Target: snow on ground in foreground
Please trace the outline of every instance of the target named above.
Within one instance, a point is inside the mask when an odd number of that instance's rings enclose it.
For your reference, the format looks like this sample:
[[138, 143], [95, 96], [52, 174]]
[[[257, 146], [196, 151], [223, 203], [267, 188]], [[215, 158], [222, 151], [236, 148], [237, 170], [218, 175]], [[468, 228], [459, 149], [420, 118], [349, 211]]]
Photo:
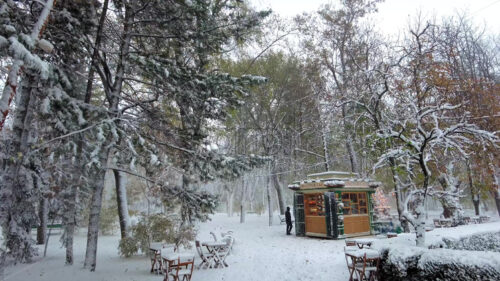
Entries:
[[[343, 240], [330, 240], [314, 238], [287, 236], [285, 232], [285, 225], [275, 225], [270, 228], [267, 224], [268, 217], [248, 214], [244, 224], [239, 224], [239, 217], [228, 217], [224, 214], [216, 214], [211, 222], [200, 224], [198, 239], [202, 241], [212, 240], [209, 231], [214, 231], [218, 234], [222, 231], [233, 230], [236, 241], [231, 255], [227, 258], [228, 268], [194, 270], [192, 281], [199, 281], [225, 280], [234, 281], [267, 280], [306, 280], [324, 281], [348, 280], [348, 275], [343, 250], [345, 244]], [[92, 273], [82, 268], [86, 241], [85, 231], [81, 232], [75, 239], [75, 266], [64, 266], [64, 248], [60, 248], [59, 235], [51, 236], [48, 251], [47, 257], [32, 264], [15, 266], [6, 270], [5, 281], [30, 280], [68, 280], [72, 281], [87, 280], [95, 280], [146, 281], [151, 280], [162, 281], [162, 276], [149, 273], [150, 261], [146, 256], [136, 256], [129, 258], [119, 257], [117, 248], [120, 236], [99, 236], [97, 272]], [[432, 242], [438, 241], [444, 236], [458, 237], [477, 232], [500, 230], [500, 222], [490, 223], [435, 230], [427, 233], [427, 239]], [[413, 239], [414, 235], [407, 234], [399, 238], [409, 242]], [[196, 253], [196, 249], [192, 248], [184, 251]], [[197, 256], [196, 265], [201, 260]]]

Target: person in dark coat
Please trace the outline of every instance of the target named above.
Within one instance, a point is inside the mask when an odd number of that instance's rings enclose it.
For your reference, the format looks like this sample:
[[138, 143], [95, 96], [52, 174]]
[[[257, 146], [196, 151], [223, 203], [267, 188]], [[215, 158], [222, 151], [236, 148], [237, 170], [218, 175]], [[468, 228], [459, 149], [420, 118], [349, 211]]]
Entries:
[[287, 209], [285, 213], [285, 219], [287, 227], [286, 232], [287, 230], [287, 235], [288, 235], [292, 234], [290, 233], [292, 229], [292, 222], [291, 218], [290, 207], [287, 207]]

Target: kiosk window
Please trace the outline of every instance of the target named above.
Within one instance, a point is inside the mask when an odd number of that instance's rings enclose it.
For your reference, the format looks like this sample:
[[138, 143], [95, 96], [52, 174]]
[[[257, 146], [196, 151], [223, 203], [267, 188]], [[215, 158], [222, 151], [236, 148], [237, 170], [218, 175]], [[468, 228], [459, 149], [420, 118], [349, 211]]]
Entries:
[[304, 199], [306, 211], [306, 215], [315, 216], [323, 216], [325, 215], [324, 196], [321, 192], [317, 194], [306, 194], [304, 195]]
[[344, 205], [344, 215], [346, 215], [367, 214], [368, 213], [366, 193], [362, 192], [346, 192], [342, 193], [342, 201]]

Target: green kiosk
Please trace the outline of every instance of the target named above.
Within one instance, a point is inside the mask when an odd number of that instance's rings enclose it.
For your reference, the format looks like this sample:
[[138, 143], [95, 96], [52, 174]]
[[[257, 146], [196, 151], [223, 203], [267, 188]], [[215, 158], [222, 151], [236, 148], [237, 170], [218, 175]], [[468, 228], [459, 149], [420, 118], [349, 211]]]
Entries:
[[306, 180], [295, 182], [287, 187], [294, 191], [295, 232], [297, 236], [310, 236], [337, 239], [374, 234], [373, 226], [373, 212], [372, 195], [380, 184], [369, 179], [360, 179], [356, 173], [332, 171], [313, 174], [308, 175]]

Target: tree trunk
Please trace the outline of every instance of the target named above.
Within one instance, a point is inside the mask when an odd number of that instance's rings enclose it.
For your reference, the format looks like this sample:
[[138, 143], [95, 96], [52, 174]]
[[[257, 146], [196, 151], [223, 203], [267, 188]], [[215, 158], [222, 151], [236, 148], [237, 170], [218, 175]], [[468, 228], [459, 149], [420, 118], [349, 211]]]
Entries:
[[346, 136], [346, 143], [345, 141], [347, 151], [349, 156], [351, 167], [351, 172], [356, 173], [358, 172], [358, 167], [359, 167], [356, 153], [353, 144], [353, 140], [351, 132], [351, 128], [349, 128], [348, 123], [346, 110], [345, 106], [347, 105], [342, 105], [342, 115], [344, 127], [344, 129]]
[[470, 189], [473, 205], [474, 205], [475, 213], [476, 216], [479, 216], [480, 212], [479, 207], [480, 200], [479, 202], [479, 195], [477, 191], [474, 187], [473, 182], [472, 171], [471, 169], [469, 160], [467, 160], [466, 163], [468, 179], [469, 191]]
[[97, 248], [99, 229], [100, 212], [101, 212], [103, 192], [104, 188], [106, 170], [99, 170], [97, 173], [96, 178], [98, 178], [95, 185], [90, 203], [89, 224], [88, 226], [87, 243], [85, 259], [84, 263], [84, 267], [90, 269], [90, 271], [95, 271], [96, 266], [97, 254]]
[[66, 249], [65, 265], [73, 265], [74, 260], [73, 253], [74, 234], [76, 229], [79, 210], [78, 205], [79, 192], [80, 188], [83, 184], [82, 179], [84, 176], [84, 168], [82, 164], [83, 160], [83, 151], [84, 141], [82, 135], [77, 135], [75, 141], [78, 145], [77, 152], [75, 159], [75, 163], [73, 163], [73, 168], [72, 173], [77, 180], [76, 182], [68, 182], [68, 193], [64, 197], [64, 212], [63, 216], [64, 230], [64, 239], [63, 243]]
[[[181, 210], [181, 215], [182, 225], [186, 223], [192, 224], [191, 211], [188, 205], [181, 204], [180, 208]], [[191, 181], [188, 176], [185, 172], [182, 176], [182, 187], [184, 190], [188, 190], [191, 183]], [[183, 170], [188, 172], [188, 169], [186, 165]]]
[[500, 217], [500, 183], [498, 171], [498, 167], [492, 166], [494, 165], [490, 163], [491, 170], [492, 174], [493, 185], [492, 190], [492, 194], [495, 200], [495, 202], [497, 209], [498, 214]]
[[480, 202], [479, 195], [475, 194], [473, 196], [472, 194], [472, 199], [475, 212], [475, 215], [478, 216], [480, 215], [480, 207], [479, 209]]
[[103, 29], [107, 12], [109, 0], [104, 0], [103, 6], [97, 29], [96, 38], [94, 43], [92, 56], [89, 69], [85, 98], [84, 99], [85, 103], [90, 103], [92, 92], [95, 69], [97, 63], [99, 50], [103, 35]]
[[497, 209], [498, 214], [500, 217], [500, 192], [497, 187], [497, 190], [493, 192], [494, 194], [493, 193], [495, 201], [495, 202]]
[[73, 250], [74, 236], [77, 220], [77, 206], [78, 194], [79, 190], [78, 189], [78, 185], [70, 185], [70, 192], [69, 197], [66, 203], [67, 205], [67, 209], [68, 213], [65, 214], [66, 218], [65, 225], [65, 242], [64, 242], [66, 249], [66, 254], [65, 263], [68, 265], [72, 265], [74, 261], [73, 254]]
[[121, 173], [117, 170], [113, 170], [115, 182], [117, 201], [119, 221], [120, 227], [121, 238], [123, 239], [129, 236], [130, 224], [130, 219], [128, 210], [126, 182], [126, 176]]
[[319, 124], [321, 125], [321, 131], [322, 143], [324, 162], [325, 171], [329, 171], [330, 169], [330, 163], [328, 147], [328, 132], [329, 130], [328, 125], [327, 116], [322, 112], [320, 103], [318, 96], [316, 96], [316, 106], [320, 116]]
[[[6, 266], [6, 261], [7, 253], [5, 249], [5, 252], [3, 248], [0, 248], [0, 280], [5, 280], [4, 277], [4, 270]], [[0, 234], [0, 238], [4, 238], [1, 236]]]
[[325, 164], [325, 171], [329, 171], [330, 169], [329, 157], [328, 148], [327, 137], [327, 133], [325, 128], [322, 128], [322, 136], [323, 152]]
[[395, 160], [393, 158], [389, 158], [389, 163], [391, 170], [394, 187], [394, 189], [396, 200], [396, 206], [398, 213], [398, 217], [401, 224], [401, 226], [404, 232], [409, 233], [410, 231], [409, 223], [407, 219], [402, 215], [404, 211], [404, 207], [402, 204], [404, 201], [402, 197], [402, 192], [399, 187], [397, 179], [396, 170]]
[[229, 217], [232, 217], [233, 215], [233, 208], [234, 192], [233, 190], [229, 190], [227, 191], [228, 193], [227, 212]]
[[231, 218], [233, 215], [233, 206], [234, 198], [234, 194], [232, 191], [230, 195], [229, 205], [228, 208], [229, 206], [229, 211], [228, 213]]
[[[71, 184], [68, 197], [65, 201], [65, 207], [66, 211], [64, 216], [65, 224], [64, 243], [66, 250], [65, 265], [72, 265], [74, 261], [73, 250], [74, 240], [74, 236], [77, 225], [78, 213], [78, 202], [79, 188], [82, 184], [80, 179], [77, 184]], [[92, 88], [94, 77], [94, 68], [97, 61], [98, 49], [99, 51], [104, 23], [106, 18], [109, 0], [104, 0], [99, 22], [97, 29], [95, 42], [93, 47], [94, 49], [89, 68], [89, 75], [88, 73], [85, 95], [83, 99], [85, 103], [90, 103], [92, 95]], [[76, 157], [78, 161], [74, 164], [75, 166], [74, 175], [79, 175], [78, 179], [83, 176], [82, 157], [83, 157], [82, 153], [84, 144], [83, 137], [79, 134], [76, 141], [78, 144], [78, 154]], [[79, 71], [83, 71], [80, 68]]]
[[[272, 204], [270, 188], [270, 175], [268, 175], [266, 180], [266, 189], [267, 195], [266, 193], [267, 199], [268, 210], [269, 220], [269, 226], [272, 226], [273, 219], [272, 216], [273, 211], [272, 210]], [[268, 169], [268, 173], [270, 170], [271, 169]]]
[[240, 206], [240, 223], [244, 223], [245, 221], [245, 209], [243, 201], [242, 204]]
[[40, 198], [39, 205], [38, 214], [39, 216], [40, 224], [37, 229], [37, 244], [40, 245], [45, 244], [46, 242], [48, 218], [48, 199], [43, 196]]
[[352, 137], [351, 136], [349, 132], [348, 135], [346, 139], [346, 147], [349, 155], [351, 167], [351, 172], [356, 173], [358, 173], [358, 163], [356, 153], [354, 149]]
[[278, 204], [281, 216], [282, 215], [284, 215], [285, 211], [285, 205], [282, 188], [277, 175], [273, 170], [272, 181], [273, 179], [273, 184], [276, 190], [278, 202]]
[[[416, 236], [416, 246], [419, 247], [425, 247], [425, 233], [426, 235], [425, 228], [425, 212], [418, 212], [416, 218], [414, 228], [415, 226]], [[420, 208], [424, 209], [423, 205]]]
[[[3, 159], [2, 182], [0, 186], [3, 197], [0, 206], [0, 223], [4, 231], [4, 239], [11, 256], [17, 261], [25, 261], [30, 262], [32, 257], [36, 250], [32, 246], [31, 231], [31, 227], [36, 224], [37, 218], [37, 213], [34, 207], [38, 198], [33, 193], [35, 188], [30, 184], [32, 180], [31, 172], [27, 169], [28, 164], [24, 156], [29, 154], [31, 145], [35, 143], [37, 139], [37, 129], [33, 123], [38, 94], [36, 88], [31, 88], [37, 80], [32, 76], [27, 74], [23, 80], [19, 98], [16, 101], [16, 113], [14, 117], [12, 132], [2, 148], [5, 158]], [[32, 196], [27, 196], [27, 194], [33, 194]]]
[[246, 188], [245, 183], [244, 176], [242, 176], [241, 185], [242, 183], [242, 190], [240, 204], [240, 223], [244, 223], [245, 221], [245, 210], [246, 192]]
[[4, 280], [4, 272], [6, 256], [6, 252], [3, 252], [3, 249], [0, 249], [0, 280]]
[[[111, 87], [111, 81], [108, 81], [109, 77], [103, 78], [106, 85], [105, 90], [109, 104], [109, 109], [111, 117], [115, 117], [120, 115], [118, 106], [121, 98], [121, 92], [125, 75], [125, 71], [127, 67], [127, 58], [129, 53], [131, 37], [131, 32], [134, 16], [131, 5], [132, 1], [125, 1], [124, 5], [125, 11], [123, 21], [123, 32], [120, 38], [120, 45], [118, 57], [116, 64], [116, 72], [114, 82]], [[99, 228], [99, 221], [102, 204], [102, 198], [104, 187], [106, 170], [99, 170], [97, 173], [97, 184], [93, 192], [90, 207], [89, 225], [87, 237], [87, 246], [84, 267], [88, 268], [95, 272], [97, 256], [97, 244]], [[103, 146], [99, 159], [102, 166], [106, 166], [111, 148]]]

